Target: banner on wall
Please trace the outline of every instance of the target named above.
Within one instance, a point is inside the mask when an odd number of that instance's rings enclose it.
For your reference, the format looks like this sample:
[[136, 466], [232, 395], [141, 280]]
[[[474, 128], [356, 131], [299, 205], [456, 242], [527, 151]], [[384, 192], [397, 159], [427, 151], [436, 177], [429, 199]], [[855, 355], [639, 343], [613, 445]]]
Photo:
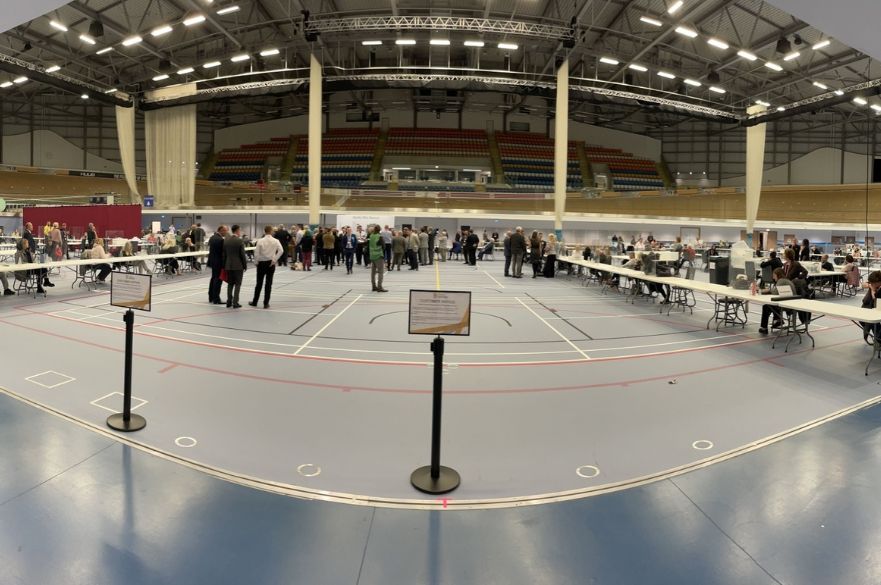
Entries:
[[373, 215], [364, 214], [360, 215], [336, 215], [336, 224], [337, 228], [342, 228], [348, 226], [354, 229], [359, 225], [366, 230], [369, 225], [379, 225], [384, 228], [387, 225], [391, 227], [395, 225], [395, 216], [381, 215]]

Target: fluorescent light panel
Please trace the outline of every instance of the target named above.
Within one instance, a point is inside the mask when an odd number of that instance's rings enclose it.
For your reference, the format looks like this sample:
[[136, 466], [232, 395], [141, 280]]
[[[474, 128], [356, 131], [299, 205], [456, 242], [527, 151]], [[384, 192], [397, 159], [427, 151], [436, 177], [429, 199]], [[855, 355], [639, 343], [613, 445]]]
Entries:
[[865, 106], [868, 103], [866, 99], [863, 98], [858, 96], [853, 99], [853, 102], [861, 106]]
[[477, 40], [466, 40], [464, 43], [465, 46], [470, 47], [474, 47], [479, 48], [484, 47], [485, 43], [483, 41]]
[[757, 100], [754, 102], [758, 105], [760, 105], [766, 107], [770, 107], [771, 104], [768, 102], [761, 100]]
[[881, 112], [881, 105], [877, 104], [871, 104], [870, 107], [877, 112]]
[[831, 40], [827, 39], [825, 39], [813, 45], [812, 48], [814, 50], [819, 50], [828, 46], [831, 44]]
[[517, 44], [511, 43], [500, 43], [497, 45], [499, 49], [508, 50], [518, 50], [519, 46]]
[[815, 80], [812, 84], [820, 89], [825, 90], [823, 91], [830, 89], [826, 85], [820, 82], [816, 81]]
[[155, 76], [151, 79], [155, 82], [161, 81], [165, 80], [169, 78], [169, 75], [165, 74], [161, 74], [156, 76]]
[[204, 15], [198, 14], [200, 15], [195, 15], [188, 18], [183, 21], [184, 25], [189, 27], [203, 22], [207, 19]]
[[248, 54], [241, 54], [233, 56], [230, 60], [230, 61], [236, 63], [246, 61], [250, 59], [250, 55]]
[[674, 14], [680, 9], [681, 9], [684, 3], [683, 0], [676, 0], [668, 7], [667, 12], [670, 14]]
[[117, 92], [119, 90], [116, 88], [111, 88], [109, 89], [104, 91], [105, 94], [113, 94]]
[[706, 41], [710, 45], [723, 50], [726, 50], [730, 48], [730, 45], [726, 42], [722, 40], [715, 38], [711, 38]]
[[80, 34], [79, 37], [80, 40], [90, 45], [95, 45], [96, 43], [95, 39], [90, 36], [86, 34]]
[[698, 32], [686, 26], [678, 26], [674, 31], [690, 38], [694, 38], [698, 36]]
[[47, 74], [48, 73], [53, 73], [58, 71], [62, 68], [61, 67], [57, 65], [53, 65], [51, 66], [45, 70]]
[[16, 84], [20, 84], [24, 83], [28, 81], [28, 78], [25, 76], [21, 76], [15, 79], [12, 81]]
[[178, 76], [179, 75], [184, 75], [195, 72], [193, 67], [188, 67], [177, 71]]
[[80, 96], [81, 98], [81, 99], [85, 100], [89, 99], [89, 95], [85, 93]]
[[240, 10], [240, 7], [237, 5], [233, 5], [218, 10], [217, 13], [219, 15], [224, 15], [236, 12]]
[[777, 109], [778, 112], [782, 112], [786, 110], [787, 109], [783, 106], [778, 106]]
[[845, 92], [843, 90], [837, 89], [838, 90], [834, 90], [834, 94], [838, 96], [843, 96]]
[[602, 57], [598, 60], [602, 63], [615, 66], [619, 64], [619, 61], [613, 58], [607, 57]]
[[725, 94], [726, 90], [722, 88], [716, 86], [712, 86], [708, 89], [712, 92], [720, 94]]
[[785, 61], [790, 61], [795, 59], [799, 57], [801, 52], [795, 51], [784, 56], [783, 59]]
[[646, 72], [648, 70], [647, 67], [637, 64], [630, 64], [629, 67], [631, 69], [642, 72]]
[[114, 50], [113, 49], [112, 47], [106, 47], [97, 51], [96, 50], [96, 55], [102, 55]]
[[668, 79], [674, 79], [677, 77], [673, 74], [665, 71], [659, 71], [657, 75]]
[[151, 35], [154, 37], [158, 37], [170, 33], [173, 29], [173, 27], [169, 25], [163, 25], [156, 28], [151, 31]]
[[744, 50], [739, 50], [737, 53], [738, 56], [742, 58], [746, 59], [750, 61], [754, 61], [758, 58], [757, 57], [756, 55], [748, 51]]
[[1, 88], [5, 89], [10, 87], [14, 84], [12, 83], [13, 82], [7, 81], [0, 84], [0, 88]]
[[641, 16], [639, 20], [644, 23], [659, 27], [663, 25], [663, 22], [654, 18], [646, 16]]
[[273, 56], [278, 55], [280, 51], [276, 48], [271, 48], [273, 49], [267, 49], [260, 52], [260, 56], [263, 57]]
[[437, 46], [449, 46], [450, 44], [450, 40], [448, 39], [431, 39], [429, 42], [430, 45]]
[[688, 84], [688, 85], [696, 87], [700, 87], [702, 85], [699, 81], [688, 78], [686, 78], [685, 80], [684, 78], [684, 83]]
[[202, 65], [203, 68], [207, 69], [219, 67], [222, 63], [219, 61], [211, 61], [213, 62], [208, 62]]
[[395, 42], [396, 45], [415, 45], [416, 41], [413, 39], [397, 39]]
[[53, 28], [62, 32], [68, 32], [68, 28], [66, 26], [59, 22], [54, 20], [50, 20], [49, 24]]
[[783, 68], [778, 64], [769, 61], [764, 64], [764, 66], [777, 72], [781, 72]]
[[142, 36], [134, 35], [123, 40], [122, 44], [127, 47], [138, 44], [142, 42]]
[[361, 42], [362, 46], [367, 46], [382, 45], [382, 41], [380, 40], [366, 40]]

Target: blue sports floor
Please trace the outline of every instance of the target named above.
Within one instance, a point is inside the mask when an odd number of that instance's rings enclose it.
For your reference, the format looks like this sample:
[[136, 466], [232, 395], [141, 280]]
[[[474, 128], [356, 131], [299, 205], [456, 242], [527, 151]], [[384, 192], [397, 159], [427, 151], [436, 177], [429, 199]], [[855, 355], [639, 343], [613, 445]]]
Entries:
[[[448, 346], [445, 454], [463, 473], [463, 486], [446, 501], [418, 497], [405, 481], [410, 469], [427, 461], [426, 342], [397, 334], [406, 288], [441, 277], [433, 272], [388, 275], [389, 296], [371, 295], [364, 274], [281, 274], [271, 310], [230, 311], [205, 305], [203, 276], [157, 283], [155, 313], [138, 320], [135, 388], [149, 427], [121, 442], [100, 428], [121, 375], [119, 315], [106, 307], [106, 292], [71, 291], [62, 277], [47, 300], [12, 299], [0, 303], [0, 317], [7, 337], [0, 403], [0, 585], [53, 583], [546, 584], [879, 583], [881, 455], [878, 368], [866, 379], [861, 370], [869, 351], [850, 324], [825, 319], [817, 327], [817, 350], [799, 347], [787, 354], [755, 334], [755, 325], [719, 334], [705, 331], [706, 305], [692, 315], [659, 316], [655, 304], [632, 304], [569, 280], [505, 280], [498, 261], [473, 272], [457, 264], [441, 268], [446, 283], [474, 290], [480, 335]], [[321, 473], [305, 473], [296, 466], [319, 452]], [[691, 441], [710, 438], [716, 443], [704, 452]], [[491, 343], [507, 335], [510, 343], [500, 350]], [[360, 418], [372, 422], [346, 432]], [[401, 423], [409, 413], [417, 424]]]

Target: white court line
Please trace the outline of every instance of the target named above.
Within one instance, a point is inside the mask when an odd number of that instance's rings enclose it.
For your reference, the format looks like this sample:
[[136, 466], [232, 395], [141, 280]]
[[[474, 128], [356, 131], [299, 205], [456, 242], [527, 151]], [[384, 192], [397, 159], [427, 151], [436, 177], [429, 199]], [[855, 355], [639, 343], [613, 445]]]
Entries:
[[504, 289], [507, 288], [502, 284], [495, 278], [486, 271], [482, 271], [501, 288]]
[[539, 315], [530, 307], [522, 301], [519, 297], [514, 297], [520, 304], [551, 329], [555, 333], [577, 351], [587, 360], [592, 359], [588, 355], [555, 328], [547, 321]]
[[360, 299], [362, 298], [363, 294], [359, 294], [353, 301], [337, 314], [315, 334], [298, 349], [293, 355], [298, 355], [304, 349], [331, 325], [343, 314]]

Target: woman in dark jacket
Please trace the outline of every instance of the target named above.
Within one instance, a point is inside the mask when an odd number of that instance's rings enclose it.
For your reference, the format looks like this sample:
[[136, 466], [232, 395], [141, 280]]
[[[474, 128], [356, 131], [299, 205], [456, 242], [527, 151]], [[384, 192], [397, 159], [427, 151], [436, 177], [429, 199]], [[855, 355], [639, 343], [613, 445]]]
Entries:
[[310, 229], [306, 229], [300, 241], [300, 245], [302, 257], [303, 270], [311, 271], [313, 252], [313, 237]]
[[809, 241], [808, 239], [803, 239], [802, 244], [799, 250], [799, 261], [810, 261], [810, 257], [811, 253]]
[[533, 278], [536, 278], [541, 273], [542, 255], [542, 241], [538, 231], [533, 231], [529, 242], [530, 250], [530, 255], [533, 271]]
[[784, 278], [792, 281], [796, 279], [806, 279], [808, 272], [799, 262], [795, 260], [795, 252], [791, 249], [786, 249], [784, 252], [784, 259], [785, 261], [783, 266], [784, 274]]

